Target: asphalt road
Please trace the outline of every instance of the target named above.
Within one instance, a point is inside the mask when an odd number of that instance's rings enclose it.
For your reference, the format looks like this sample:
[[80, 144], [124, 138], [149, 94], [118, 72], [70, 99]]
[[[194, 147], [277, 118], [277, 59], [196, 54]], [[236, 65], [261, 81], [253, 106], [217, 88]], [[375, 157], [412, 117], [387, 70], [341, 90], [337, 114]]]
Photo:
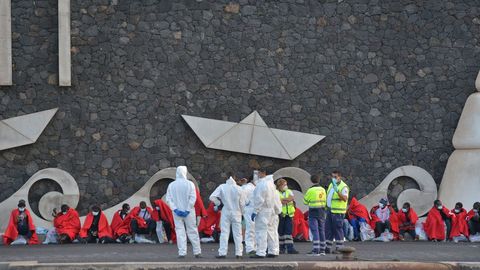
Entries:
[[[202, 244], [203, 259], [194, 259], [191, 253], [191, 246], [189, 246], [189, 255], [183, 260], [177, 259], [177, 252], [176, 245], [162, 244], [153, 245], [143, 244], [110, 244], [106, 245], [94, 244], [47, 245], [25, 246], [0, 246], [0, 262], [25, 261], [37, 261], [43, 263], [102, 262], [159, 262], [200, 261], [204, 262], [213, 261], [237, 261], [231, 253], [227, 259], [221, 260], [216, 259], [218, 244], [211, 244]], [[347, 243], [357, 249], [355, 256], [360, 260], [383, 261], [407, 261], [430, 262], [441, 261], [464, 262], [480, 262], [480, 243], [444, 243], [422, 242], [393, 242], [387, 243], [365, 242]], [[311, 248], [311, 243], [296, 243], [296, 247], [300, 254], [296, 255], [281, 255], [277, 258], [271, 259], [259, 259], [263, 261], [303, 261], [336, 260], [336, 255], [330, 255], [319, 257], [312, 257], [305, 255]], [[245, 257], [244, 261], [255, 261], [259, 260]], [[233, 251], [233, 245], [229, 246], [229, 252]]]

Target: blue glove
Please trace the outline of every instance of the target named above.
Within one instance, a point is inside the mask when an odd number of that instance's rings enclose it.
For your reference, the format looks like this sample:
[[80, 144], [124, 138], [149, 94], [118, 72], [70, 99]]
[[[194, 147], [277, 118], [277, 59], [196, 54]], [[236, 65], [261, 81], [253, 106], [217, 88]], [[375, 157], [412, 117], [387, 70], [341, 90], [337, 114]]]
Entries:
[[183, 214], [184, 212], [184, 216], [182, 217], [187, 217], [189, 215], [190, 211], [184, 211]]
[[338, 186], [335, 180], [333, 178], [332, 180], [332, 184], [335, 191], [336, 192], [338, 192]]
[[184, 212], [177, 209], [175, 209], [174, 212], [177, 216], [182, 217], [182, 212]]
[[252, 213], [251, 218], [252, 221], [255, 221], [255, 217], [258, 215], [256, 213]]

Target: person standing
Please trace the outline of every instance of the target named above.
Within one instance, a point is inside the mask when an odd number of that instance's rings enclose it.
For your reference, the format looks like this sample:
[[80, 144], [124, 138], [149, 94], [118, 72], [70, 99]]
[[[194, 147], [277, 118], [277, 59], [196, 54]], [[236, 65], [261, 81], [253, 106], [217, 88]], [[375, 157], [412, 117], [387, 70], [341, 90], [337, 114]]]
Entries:
[[[282, 207], [279, 195], [276, 189], [272, 175], [267, 175], [266, 170], [259, 170], [259, 182], [254, 191], [254, 212], [251, 216], [252, 221], [255, 221], [255, 234], [257, 246], [256, 254], [251, 256], [251, 258], [263, 258], [267, 257], [272, 258], [277, 257], [279, 253], [279, 241], [277, 229], [279, 221], [278, 216], [281, 212]], [[267, 253], [267, 248], [268, 250], [268, 256]]]
[[331, 182], [328, 187], [327, 194], [327, 199], [326, 203], [327, 207], [326, 230], [325, 232], [326, 238], [326, 253], [334, 253], [333, 246], [333, 241], [335, 238], [335, 246], [337, 250], [343, 246], [344, 238], [343, 225], [343, 221], [347, 208], [349, 189], [347, 185], [343, 180], [340, 171], [334, 171], [331, 175]]
[[187, 251], [187, 236], [193, 247], [193, 253], [196, 258], [201, 258], [201, 249], [199, 236], [196, 224], [196, 218], [194, 205], [196, 201], [196, 189], [194, 183], [187, 179], [187, 170], [186, 166], [178, 166], [176, 172], [176, 180], [169, 184], [167, 189], [166, 198], [167, 203], [173, 211], [175, 231], [176, 232], [178, 252], [179, 258], [185, 258]]
[[295, 249], [293, 241], [292, 233], [293, 229], [293, 218], [295, 214], [294, 195], [292, 191], [288, 188], [287, 181], [282, 178], [277, 181], [276, 185], [278, 190], [282, 205], [282, 212], [279, 217], [279, 223], [278, 230], [280, 246], [280, 254], [288, 253], [289, 254], [298, 254], [299, 252]]
[[324, 188], [319, 185], [320, 177], [317, 175], [312, 175], [311, 180], [314, 185], [308, 189], [304, 197], [304, 204], [309, 207], [308, 216], [309, 214], [308, 220], [310, 229], [312, 233], [313, 241], [313, 248], [309, 255], [317, 256], [321, 255], [325, 255], [326, 244], [325, 231], [325, 222], [326, 214], [325, 210], [326, 202], [326, 193]]
[[246, 202], [244, 211], [245, 231], [245, 248], [247, 254], [252, 255], [256, 253], [255, 232], [255, 222], [251, 220], [251, 216], [254, 212], [254, 205], [253, 207], [254, 201], [253, 195], [255, 188], [255, 182], [253, 180], [242, 186], [242, 188]]
[[228, 250], [228, 242], [230, 235], [230, 227], [232, 227], [232, 233], [235, 245], [235, 254], [237, 259], [242, 257], [243, 252], [242, 237], [242, 212], [245, 205], [245, 201], [242, 189], [237, 184], [232, 173], [229, 172], [227, 181], [216, 188], [209, 198], [215, 205], [217, 209], [222, 205], [221, 211], [220, 226], [221, 231], [220, 238], [220, 246], [216, 258], [221, 259], [226, 257]]

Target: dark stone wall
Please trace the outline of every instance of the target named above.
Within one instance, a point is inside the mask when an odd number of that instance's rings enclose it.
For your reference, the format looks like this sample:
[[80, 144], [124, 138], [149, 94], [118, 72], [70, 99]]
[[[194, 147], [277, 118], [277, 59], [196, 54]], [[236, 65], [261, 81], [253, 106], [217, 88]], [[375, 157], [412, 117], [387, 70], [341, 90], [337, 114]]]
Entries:
[[[425, 168], [440, 183], [447, 159], [452, 150], [451, 139], [466, 98], [473, 90], [479, 62], [480, 10], [476, 1], [380, 1], [370, 0], [328, 1], [278, 0], [274, 1], [160, 0], [125, 1], [117, 0], [72, 0], [72, 88], [58, 88], [57, 31], [57, 0], [15, 0], [12, 4], [14, 87], [0, 87], [0, 119], [57, 107], [58, 112], [36, 144], [0, 152], [0, 200], [10, 197], [35, 171], [48, 167], [59, 167], [71, 173], [77, 181], [81, 190], [80, 208], [83, 213], [90, 203], [99, 203], [106, 207], [120, 202], [135, 192], [159, 169], [185, 164], [194, 176], [200, 179], [203, 196], [207, 196], [222, 179], [222, 172], [232, 170], [246, 176], [258, 165], [274, 170], [288, 166], [298, 166], [312, 173], [326, 174], [334, 169], [343, 170], [354, 193], [361, 197], [375, 188], [391, 170], [399, 166], [411, 164]], [[271, 127], [325, 135], [326, 139], [292, 161], [288, 161], [206, 149], [179, 115], [184, 114], [234, 121], [238, 121], [256, 109]]]

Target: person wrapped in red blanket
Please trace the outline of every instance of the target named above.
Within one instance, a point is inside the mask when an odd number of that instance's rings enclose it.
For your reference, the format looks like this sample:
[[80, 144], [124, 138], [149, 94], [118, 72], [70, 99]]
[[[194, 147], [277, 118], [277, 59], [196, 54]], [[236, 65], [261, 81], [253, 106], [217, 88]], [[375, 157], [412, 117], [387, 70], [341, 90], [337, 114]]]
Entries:
[[295, 211], [293, 219], [293, 229], [292, 236], [295, 241], [309, 241], [309, 231], [308, 220], [305, 220], [303, 212], [298, 208], [296, 208]]
[[131, 222], [131, 226], [132, 238], [135, 238], [135, 234], [143, 234], [147, 235], [151, 238], [156, 238], [152, 236], [156, 235], [156, 221], [152, 218], [153, 213], [153, 209], [147, 206], [145, 201], [141, 201], [137, 207], [134, 207], [130, 214], [132, 219]]
[[12, 210], [10, 216], [9, 222], [5, 232], [3, 236], [3, 242], [5, 245], [9, 245], [17, 239], [17, 237], [22, 236], [27, 242], [27, 244], [38, 244], [38, 238], [36, 234], [35, 227], [33, 220], [30, 213], [28, 209], [26, 209], [26, 204], [24, 200], [20, 200], [18, 204], [18, 208]]
[[60, 244], [70, 243], [77, 238], [77, 236], [81, 228], [81, 225], [78, 212], [74, 209], [65, 204], [61, 205], [61, 212], [57, 213], [55, 208], [53, 211], [54, 221], [53, 221], [55, 229], [58, 235], [58, 240]]
[[471, 236], [475, 235], [480, 232], [480, 202], [475, 202], [472, 209], [468, 212], [466, 219], [469, 225], [469, 233]]
[[360, 222], [365, 222], [369, 224], [370, 224], [370, 218], [369, 213], [367, 208], [356, 199], [356, 197], [352, 197], [351, 201], [347, 210], [347, 218], [349, 222], [353, 228], [354, 233], [354, 237], [353, 241], [360, 241]]
[[[201, 196], [198, 187], [196, 187], [196, 200], [194, 205], [196, 216], [197, 218], [200, 217], [200, 218], [205, 217], [208, 215]], [[197, 219], [197, 223], [199, 223], [198, 219]]]
[[398, 239], [399, 228], [398, 219], [395, 211], [385, 198], [382, 198], [377, 206], [372, 207], [370, 214], [371, 218], [370, 225], [375, 231], [376, 237], [380, 236], [384, 232], [388, 229], [393, 235], [394, 239]]
[[154, 201], [154, 209], [152, 214], [152, 218], [156, 221], [162, 221], [163, 227], [169, 243], [174, 243], [176, 240], [176, 235], [175, 231], [174, 220], [171, 208], [161, 199], [159, 199]]
[[[451, 227], [452, 221], [455, 217], [442, 203], [440, 200], [435, 200], [433, 206], [429, 212], [426, 220], [424, 224], [424, 230], [427, 235], [428, 239], [435, 242], [438, 241], [442, 241], [449, 238]], [[446, 228], [446, 235], [445, 232], [445, 226]]]
[[449, 237], [449, 239], [453, 239], [454, 237], [458, 237], [462, 235], [466, 237], [467, 239], [469, 236], [469, 227], [467, 221], [467, 211], [463, 208], [463, 204], [461, 202], [457, 202], [454, 209], [450, 213], [456, 217], [452, 219], [452, 224], [451, 231]]
[[113, 237], [118, 243], [126, 243], [133, 242], [131, 235], [131, 230], [130, 226], [131, 220], [130, 207], [128, 203], [123, 204], [121, 209], [115, 212], [112, 219], [111, 226]]
[[213, 202], [210, 202], [210, 203], [206, 211], [207, 213], [206, 217], [202, 217], [199, 224], [198, 229], [201, 238], [206, 238], [210, 237], [214, 238], [217, 243], [219, 241], [220, 227], [220, 223], [221, 211], [215, 211], [215, 206]]
[[113, 239], [111, 228], [105, 215], [101, 210], [99, 206], [96, 205], [91, 207], [91, 212], [87, 214], [86, 218], [82, 227], [79, 234], [82, 243], [110, 243], [114, 242]]
[[402, 209], [397, 212], [397, 215], [399, 223], [399, 237], [400, 241], [405, 239], [405, 234], [409, 234], [413, 241], [413, 239], [417, 239], [415, 229], [416, 222], [418, 221], [418, 217], [416, 213], [413, 208], [412, 209], [409, 202], [405, 202], [403, 205]]

